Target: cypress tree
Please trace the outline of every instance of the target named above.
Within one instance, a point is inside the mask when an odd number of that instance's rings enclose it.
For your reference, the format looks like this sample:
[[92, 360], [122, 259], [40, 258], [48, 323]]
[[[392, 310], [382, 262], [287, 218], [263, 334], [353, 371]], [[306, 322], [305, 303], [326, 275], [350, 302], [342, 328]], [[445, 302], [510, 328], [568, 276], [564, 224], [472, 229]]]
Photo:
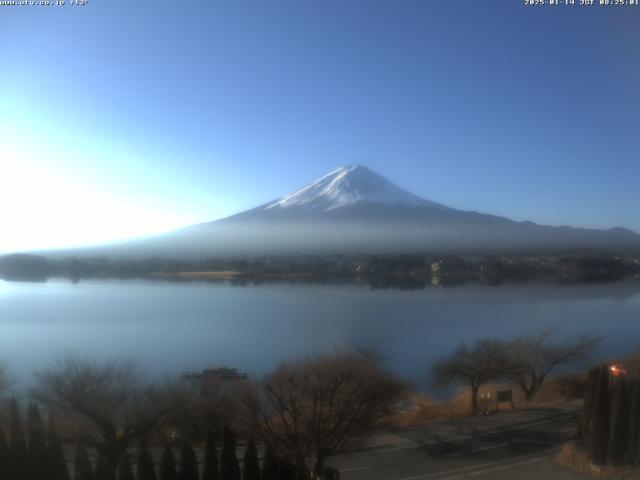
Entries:
[[272, 448], [267, 445], [264, 454], [262, 464], [262, 480], [279, 480], [279, 463], [277, 458], [274, 453]]
[[260, 470], [258, 457], [256, 447], [253, 441], [249, 440], [247, 444], [243, 459], [243, 480], [260, 480]]
[[21, 416], [18, 404], [15, 398], [12, 397], [10, 411], [10, 430], [11, 440], [10, 444], [11, 466], [13, 480], [27, 480], [28, 476], [28, 452], [24, 436]]
[[0, 479], [5, 479], [10, 478], [11, 472], [11, 460], [9, 448], [4, 433], [0, 425]]
[[609, 437], [610, 409], [610, 381], [608, 366], [604, 365], [600, 367], [597, 379], [592, 408], [592, 419], [589, 431], [589, 448], [588, 452], [592, 461], [597, 464], [604, 464], [607, 457], [607, 450]]
[[636, 465], [640, 462], [640, 380], [635, 380], [630, 387], [632, 391], [630, 413], [630, 429], [629, 442], [628, 463]]
[[593, 412], [593, 401], [597, 384], [597, 380], [599, 369], [597, 368], [592, 368], [589, 372], [586, 383], [586, 388], [585, 399], [581, 417], [579, 436], [583, 446], [588, 447], [588, 443], [590, 436], [590, 429]]
[[99, 453], [96, 461], [95, 472], [95, 480], [115, 480], [115, 472], [112, 467], [106, 459], [102, 453]]
[[161, 457], [160, 472], [160, 480], [178, 480], [178, 475], [177, 471], [175, 458], [171, 448], [167, 443]]
[[236, 441], [235, 436], [229, 427], [225, 425], [223, 432], [223, 442], [221, 454], [220, 475], [220, 480], [240, 480], [240, 470], [236, 453]]
[[179, 480], [199, 480], [199, 476], [197, 458], [193, 449], [189, 442], [185, 441], [182, 446], [180, 458]]
[[626, 379], [622, 377], [616, 380], [610, 424], [609, 440], [607, 451], [607, 463], [614, 465], [623, 465], [628, 453], [629, 427], [629, 409], [630, 403]]
[[47, 462], [46, 462], [48, 470], [47, 478], [51, 480], [69, 480], [70, 478], [62, 444], [52, 415], [50, 413], [48, 423], [48, 435]]
[[90, 460], [86, 450], [82, 445], [78, 444], [76, 448], [75, 457], [75, 467], [74, 480], [95, 480], [94, 474]]
[[118, 466], [117, 477], [118, 480], [135, 480], [132, 468], [130, 456], [126, 453], [122, 455], [122, 456]]
[[38, 406], [34, 403], [28, 404], [27, 419], [28, 456], [29, 476], [32, 480], [38, 480], [46, 478], [50, 473], [49, 471], [47, 445], [44, 424]]
[[204, 461], [202, 480], [218, 480], [219, 476], [218, 471], [218, 458], [213, 431], [209, 430], [207, 437], [205, 446]]
[[297, 480], [296, 466], [292, 463], [285, 459], [279, 459], [279, 480]]
[[138, 454], [137, 469], [137, 480], [157, 480], [157, 476], [155, 470], [153, 459], [151, 455], [144, 442], [141, 442], [140, 447]]

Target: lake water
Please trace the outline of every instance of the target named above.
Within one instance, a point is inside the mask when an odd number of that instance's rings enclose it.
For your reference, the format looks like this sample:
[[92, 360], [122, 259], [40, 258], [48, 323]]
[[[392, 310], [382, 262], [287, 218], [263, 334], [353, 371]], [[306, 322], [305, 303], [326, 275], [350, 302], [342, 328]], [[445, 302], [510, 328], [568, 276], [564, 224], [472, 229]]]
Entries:
[[234, 286], [224, 283], [180, 283], [134, 280], [82, 281], [76, 284], [56, 279], [43, 283], [0, 282], [0, 356], [7, 360], [20, 388], [29, 387], [35, 371], [45, 368], [67, 351], [102, 357], [126, 355], [136, 358], [150, 375], [160, 377], [217, 365], [237, 366], [248, 373], [261, 376], [283, 360], [297, 355], [326, 351], [334, 347], [356, 347], [373, 348], [387, 356], [389, 368], [426, 389], [426, 373], [433, 360], [450, 352], [458, 343], [486, 336], [509, 337], [553, 327], [561, 336], [591, 332], [605, 337], [595, 357], [604, 358], [624, 355], [640, 347], [640, 282], [636, 280], [597, 285], [575, 285], [523, 284], [494, 287], [469, 284], [450, 288], [429, 288], [411, 291], [370, 289], [359, 285], [306, 285], [268, 284], [257, 286]]

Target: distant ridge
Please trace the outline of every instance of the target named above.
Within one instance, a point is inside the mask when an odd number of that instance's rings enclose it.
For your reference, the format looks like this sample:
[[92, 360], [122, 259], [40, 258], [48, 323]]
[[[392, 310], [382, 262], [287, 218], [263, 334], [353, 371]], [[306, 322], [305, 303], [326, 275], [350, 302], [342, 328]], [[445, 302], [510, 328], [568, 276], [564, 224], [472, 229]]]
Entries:
[[[539, 225], [529, 221], [517, 222], [504, 217], [454, 209], [414, 195], [366, 167], [358, 165], [349, 165], [338, 168], [300, 189], [257, 207], [220, 220], [184, 228], [171, 233], [102, 249], [110, 255], [192, 257], [209, 257], [233, 255], [340, 253], [400, 253], [438, 251], [454, 252], [515, 250], [586, 249], [623, 251], [627, 250], [640, 251], [640, 235], [622, 227], [604, 230]], [[85, 249], [85, 255], [97, 250]]]

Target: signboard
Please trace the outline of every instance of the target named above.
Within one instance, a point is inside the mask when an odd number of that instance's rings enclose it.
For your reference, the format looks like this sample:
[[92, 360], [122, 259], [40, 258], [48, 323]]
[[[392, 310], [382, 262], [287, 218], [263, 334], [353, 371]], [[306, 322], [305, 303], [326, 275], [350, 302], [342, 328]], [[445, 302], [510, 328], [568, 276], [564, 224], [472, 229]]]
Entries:
[[496, 398], [496, 412], [497, 412], [499, 408], [499, 404], [504, 402], [508, 402], [510, 403], [512, 408], [514, 407], [512, 390], [510, 389], [508, 390], [497, 391]]
[[511, 389], [507, 390], [497, 391], [497, 401], [498, 403], [507, 402], [511, 402], [513, 401], [512, 390]]

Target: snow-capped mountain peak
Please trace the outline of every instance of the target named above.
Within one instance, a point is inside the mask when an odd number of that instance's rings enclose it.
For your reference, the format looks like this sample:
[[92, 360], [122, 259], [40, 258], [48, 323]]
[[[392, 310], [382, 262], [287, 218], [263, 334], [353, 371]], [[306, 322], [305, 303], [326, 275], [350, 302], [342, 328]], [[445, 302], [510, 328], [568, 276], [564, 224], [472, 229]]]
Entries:
[[387, 179], [360, 165], [351, 165], [341, 167], [320, 178], [311, 184], [264, 206], [265, 210], [299, 207], [310, 210], [328, 211], [360, 202], [394, 205], [422, 206], [435, 204], [414, 195], [400, 188]]

